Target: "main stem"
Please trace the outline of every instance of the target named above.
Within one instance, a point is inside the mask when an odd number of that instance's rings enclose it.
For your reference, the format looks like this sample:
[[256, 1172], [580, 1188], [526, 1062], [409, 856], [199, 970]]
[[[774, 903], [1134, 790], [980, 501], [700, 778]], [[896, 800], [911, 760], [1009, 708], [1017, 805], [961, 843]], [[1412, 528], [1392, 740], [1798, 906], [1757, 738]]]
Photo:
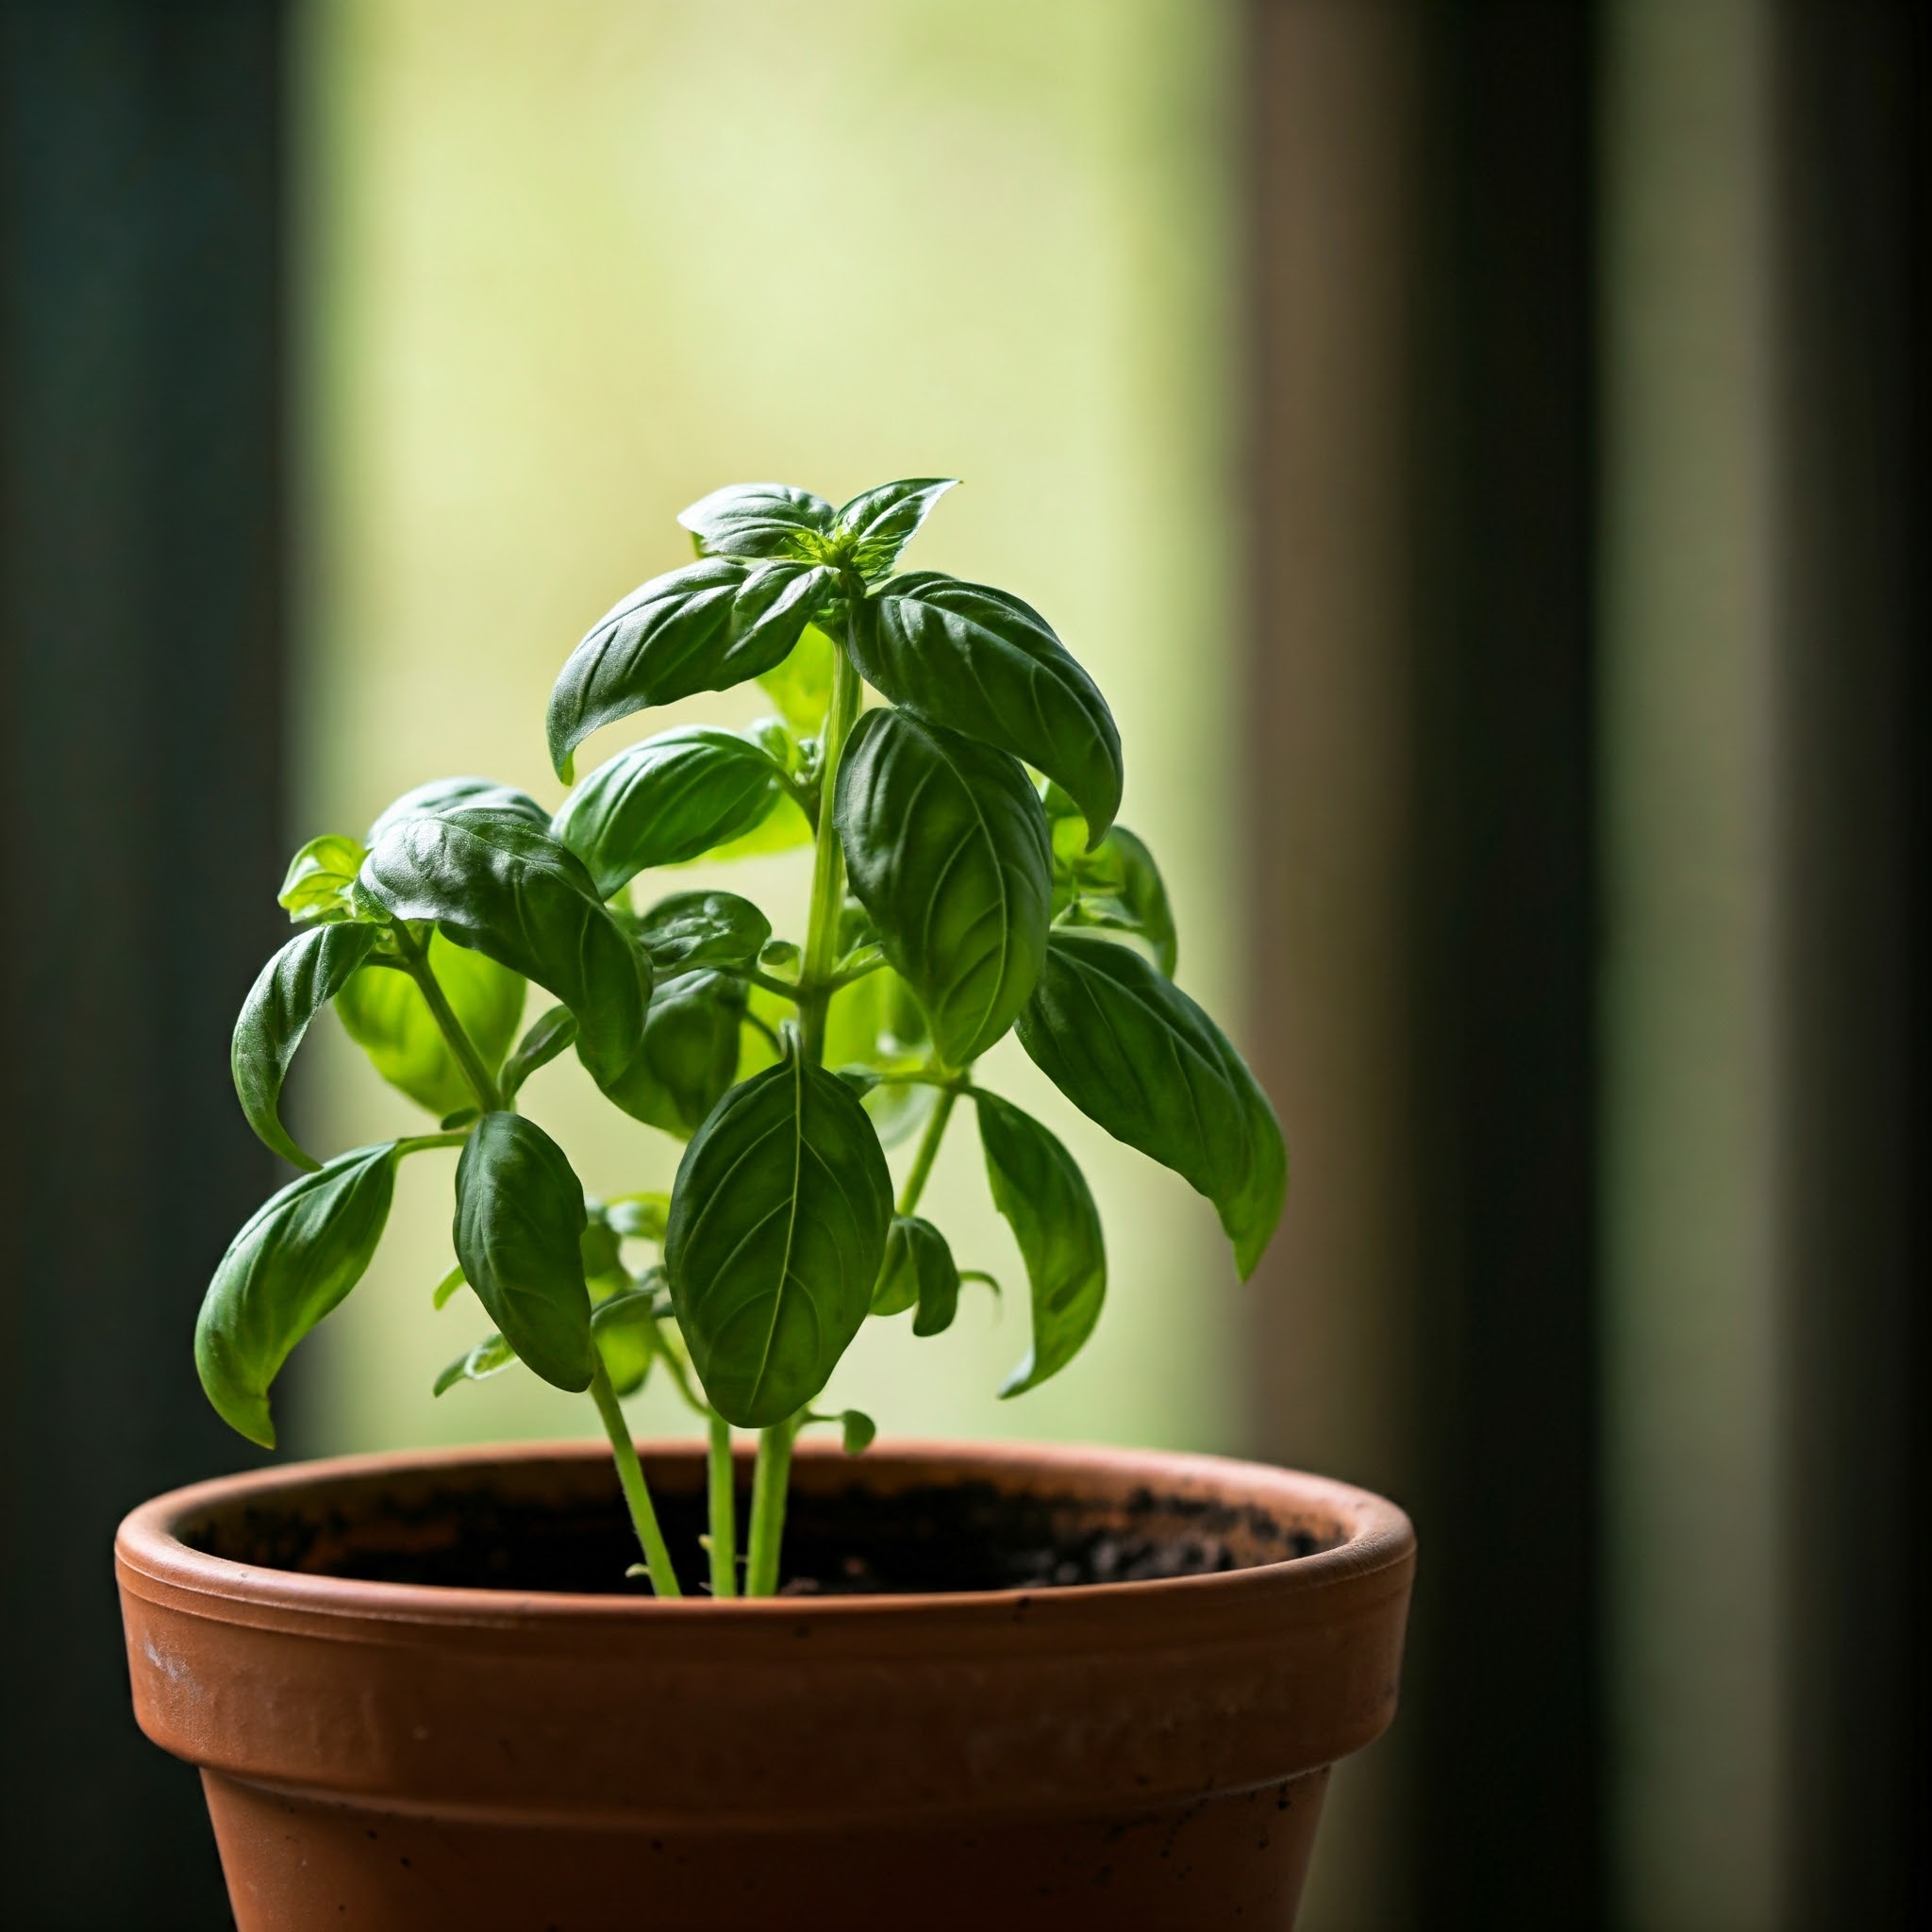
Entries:
[[710, 1419], [708, 1464], [708, 1488], [710, 1576], [713, 1598], [728, 1598], [738, 1594], [736, 1538], [735, 1475], [730, 1424], [714, 1413]]
[[682, 1594], [670, 1555], [657, 1517], [626, 1421], [600, 1357], [594, 1368], [590, 1390], [610, 1442], [624, 1493], [656, 1595], [675, 1598]]
[[[832, 819], [839, 767], [860, 706], [863, 684], [848, 648], [841, 647], [835, 653], [832, 686], [822, 740], [820, 795], [808, 932], [797, 993], [802, 1049], [808, 1062], [823, 1063], [825, 1023], [839, 947], [845, 882], [844, 855]], [[798, 1419], [791, 1418], [760, 1432], [754, 1474], [745, 1589], [746, 1596], [772, 1595], [777, 1587], [791, 1447]]]

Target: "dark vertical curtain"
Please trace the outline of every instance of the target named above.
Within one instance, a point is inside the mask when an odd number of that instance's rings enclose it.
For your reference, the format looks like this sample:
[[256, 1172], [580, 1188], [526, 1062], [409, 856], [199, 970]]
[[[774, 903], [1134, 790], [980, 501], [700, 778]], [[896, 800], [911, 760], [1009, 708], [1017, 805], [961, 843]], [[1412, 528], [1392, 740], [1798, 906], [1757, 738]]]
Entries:
[[0, 763], [7, 832], [0, 843], [5, 1034], [0, 1058], [0, 1922], [37, 1929], [207, 1927], [227, 1920], [196, 1778], [141, 1740], [130, 1718], [109, 1552], [116, 1519], [143, 1495], [235, 1466], [242, 1447], [200, 1401], [189, 1345], [199, 1293], [230, 1231], [273, 1183], [272, 1164], [240, 1121], [226, 1079], [226, 1031], [256, 965], [275, 941], [282, 771], [282, 8], [271, 0], [7, 0], [0, 14]]

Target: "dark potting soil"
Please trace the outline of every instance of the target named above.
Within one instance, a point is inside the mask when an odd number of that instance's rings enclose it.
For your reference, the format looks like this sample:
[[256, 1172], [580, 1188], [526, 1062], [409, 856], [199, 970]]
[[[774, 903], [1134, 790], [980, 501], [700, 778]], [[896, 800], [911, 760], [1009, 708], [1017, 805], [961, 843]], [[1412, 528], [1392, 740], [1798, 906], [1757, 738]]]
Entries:
[[[1141, 1491], [1105, 1509], [1090, 1499], [1020, 1493], [976, 1481], [882, 1492], [855, 1484], [795, 1489], [786, 1521], [782, 1594], [892, 1594], [1054, 1588], [1208, 1574], [1307, 1556], [1332, 1541], [1325, 1525], [1282, 1521], [1266, 1512]], [[207, 1553], [251, 1564], [363, 1580], [527, 1591], [648, 1594], [648, 1582], [625, 1575], [639, 1553], [615, 1483], [579, 1481], [522, 1492], [480, 1479], [437, 1482], [411, 1492], [384, 1488], [313, 1497], [300, 1509], [261, 1506], [183, 1530], [186, 1541]], [[688, 1593], [706, 1590], [702, 1497], [654, 1485], [658, 1514]], [[749, 1494], [740, 1491], [740, 1538], [748, 1517]]]

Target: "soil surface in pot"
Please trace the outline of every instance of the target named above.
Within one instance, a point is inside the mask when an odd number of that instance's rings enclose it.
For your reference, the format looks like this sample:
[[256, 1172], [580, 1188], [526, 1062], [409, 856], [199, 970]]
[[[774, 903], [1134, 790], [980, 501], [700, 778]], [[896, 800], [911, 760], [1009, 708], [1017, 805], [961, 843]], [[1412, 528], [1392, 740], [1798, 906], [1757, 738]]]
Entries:
[[[1009, 1490], [980, 1480], [879, 1491], [855, 1481], [821, 1480], [795, 1488], [786, 1525], [784, 1594], [893, 1594], [1058, 1588], [1216, 1573], [1307, 1556], [1337, 1541], [1336, 1526], [1141, 1490], [1104, 1507], [1091, 1499]], [[613, 1475], [531, 1490], [484, 1469], [408, 1489], [359, 1486], [182, 1525], [184, 1540], [208, 1554], [253, 1565], [362, 1580], [440, 1586], [599, 1594], [649, 1593], [645, 1580], [625, 1575], [638, 1555]], [[654, 1482], [658, 1510], [688, 1593], [704, 1591], [702, 1498]], [[750, 1497], [740, 1491], [741, 1538]]]

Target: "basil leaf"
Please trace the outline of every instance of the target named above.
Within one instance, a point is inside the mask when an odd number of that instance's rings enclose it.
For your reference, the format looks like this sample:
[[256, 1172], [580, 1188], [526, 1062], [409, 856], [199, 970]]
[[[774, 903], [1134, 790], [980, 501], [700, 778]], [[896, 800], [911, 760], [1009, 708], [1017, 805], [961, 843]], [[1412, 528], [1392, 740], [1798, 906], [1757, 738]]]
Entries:
[[359, 842], [343, 835], [332, 834], [312, 839], [294, 855], [278, 895], [278, 902], [297, 924], [331, 923], [357, 919], [362, 916], [351, 894], [365, 851]]
[[801, 558], [820, 561], [839, 516], [829, 502], [808, 491], [778, 484], [730, 485], [710, 492], [680, 512], [676, 521], [695, 537], [706, 554], [742, 558]]
[[398, 919], [438, 922], [446, 936], [540, 983], [571, 1008], [578, 1022], [577, 1051], [593, 1072], [607, 1075], [623, 1069], [637, 1051], [651, 983], [649, 961], [606, 909], [582, 862], [541, 828], [512, 812], [458, 808], [442, 815], [399, 820], [375, 843], [360, 877], [365, 890]]
[[639, 1051], [617, 1077], [599, 1082], [608, 1096], [632, 1117], [683, 1139], [695, 1132], [736, 1079], [746, 995], [743, 981], [704, 969], [661, 980], [653, 992]]
[[1027, 1274], [1031, 1291], [1032, 1346], [998, 1391], [1005, 1398], [1040, 1385], [1066, 1366], [1089, 1339], [1099, 1318], [1106, 1288], [1105, 1246], [1100, 1219], [1085, 1178], [1064, 1147], [1046, 1128], [1013, 1106], [982, 1092], [976, 1094], [981, 1140], [994, 1205], [1013, 1229]]
[[658, 971], [669, 972], [690, 971], [699, 967], [750, 970], [772, 935], [769, 922], [755, 905], [739, 895], [721, 891], [687, 891], [658, 901], [638, 922], [637, 932]]
[[708, 864], [791, 851], [812, 842], [812, 825], [794, 797], [781, 791], [767, 816], [750, 829], [703, 854], [702, 862]]
[[808, 735], [821, 730], [828, 708], [837, 645], [817, 623], [808, 624], [791, 652], [774, 668], [759, 675], [758, 680], [793, 731]]
[[944, 1236], [930, 1222], [915, 1216], [895, 1216], [889, 1232], [884, 1260], [873, 1292], [872, 1313], [888, 1316], [917, 1308], [912, 1330], [919, 1337], [936, 1335], [950, 1326], [957, 1309], [961, 1280]]
[[864, 677], [896, 705], [1019, 758], [1055, 780], [1079, 804], [1093, 840], [1105, 833], [1118, 809], [1124, 779], [1119, 738], [1110, 712], [1095, 685], [1037, 612], [1016, 597], [937, 573], [914, 573], [893, 578], [855, 607], [850, 641], [855, 659]]
[[1149, 849], [1135, 834], [1116, 824], [1091, 853], [1077, 848], [1085, 838], [1084, 822], [1075, 817], [1052, 823], [1057, 873], [1056, 900], [1065, 898], [1057, 914], [1057, 924], [1121, 931], [1145, 941], [1160, 971], [1172, 980], [1177, 966], [1177, 935], [1165, 887]]
[[476, 1342], [444, 1368], [437, 1376], [431, 1393], [438, 1397], [461, 1381], [482, 1381], [509, 1367], [518, 1357], [503, 1336], [492, 1332]]
[[573, 652], [552, 690], [547, 723], [550, 755], [559, 776], [569, 779], [572, 752], [594, 729], [642, 709], [709, 690], [724, 690], [773, 670], [791, 652], [808, 622], [835, 588], [835, 573], [825, 566], [790, 560], [747, 562], [726, 558], [709, 558], [646, 582], [600, 620]]
[[236, 1431], [263, 1447], [275, 1447], [275, 1436], [267, 1400], [268, 1390], [293, 1347], [340, 1303], [365, 1273], [384, 1230], [392, 1196], [397, 1150], [391, 1142], [353, 1149], [281, 1189], [242, 1225], [218, 1266], [201, 1306], [195, 1335], [195, 1363], [204, 1389], [216, 1410]]
[[588, 1220], [582, 1188], [560, 1147], [536, 1124], [521, 1115], [493, 1111], [484, 1116], [464, 1144], [457, 1171], [454, 1243], [466, 1278], [517, 1356], [543, 1379], [571, 1391], [586, 1390], [591, 1379], [591, 1307], [578, 1242]]
[[691, 1140], [677, 1171], [664, 1252], [674, 1307], [696, 1370], [715, 1409], [738, 1427], [766, 1427], [793, 1414], [818, 1393], [867, 1315], [891, 1219], [891, 1182], [876, 1136], [860, 1105], [834, 1076], [793, 1053], [787, 1060], [731, 1090]]
[[591, 1335], [616, 1395], [626, 1398], [643, 1386], [658, 1347], [655, 1297], [649, 1290], [634, 1289], [616, 1293], [597, 1306], [591, 1316]]
[[705, 725], [670, 730], [628, 748], [597, 768], [573, 791], [551, 824], [553, 835], [583, 860], [602, 898], [610, 898], [642, 870], [691, 860], [752, 830], [770, 815], [780, 795], [780, 770], [762, 747], [735, 733]]
[[432, 1307], [440, 1311], [467, 1283], [459, 1265], [451, 1269], [441, 1279], [433, 1291]]
[[458, 808], [510, 812], [541, 831], [549, 827], [549, 815], [527, 792], [480, 776], [458, 776], [429, 781], [401, 795], [379, 815], [369, 829], [364, 844], [372, 848], [394, 824], [410, 818], [436, 816]]
[[[336, 997], [336, 1010], [350, 1037], [362, 1048], [381, 1076], [440, 1119], [475, 1105], [475, 1096], [417, 986], [405, 971], [367, 965], [352, 976]], [[432, 929], [425, 945], [428, 963], [451, 1007], [486, 1066], [494, 1074], [516, 1036], [526, 994], [525, 978], [494, 959], [457, 944]]]
[[834, 816], [854, 891], [874, 919], [886, 955], [920, 1000], [938, 1058], [950, 1067], [966, 1066], [1005, 1034], [1030, 992], [1044, 954], [1051, 896], [1051, 861], [1046, 824], [1038, 795], [1019, 764], [1007, 754], [898, 710], [875, 709], [860, 716], [840, 766]]
[[624, 1239], [640, 1239], [660, 1243], [664, 1238], [670, 1207], [669, 1195], [657, 1192], [639, 1192], [615, 1197], [605, 1204], [606, 1220], [612, 1230]]
[[245, 998], [231, 1041], [231, 1073], [243, 1113], [260, 1140], [297, 1167], [313, 1170], [320, 1165], [297, 1144], [279, 1121], [279, 1099], [288, 1069], [311, 1021], [339, 991], [365, 959], [380, 936], [377, 928], [369, 924], [324, 924], [295, 936], [268, 961]]
[[864, 1412], [854, 1408], [848, 1408], [834, 1418], [840, 1424], [841, 1432], [841, 1452], [848, 1457], [856, 1457], [863, 1454], [876, 1438], [877, 1426], [873, 1418]]
[[1286, 1153], [1274, 1110], [1241, 1057], [1208, 1015], [1137, 952], [1103, 940], [1056, 931], [1039, 984], [1017, 1025], [1024, 1050], [1075, 1105], [1110, 1134], [1178, 1173], [1215, 1205], [1244, 1279], [1252, 1273], [1277, 1224], [1288, 1187]]
[[530, 1027], [502, 1069], [497, 1081], [504, 1101], [512, 1100], [531, 1074], [561, 1055], [575, 1040], [578, 1023], [566, 1006], [549, 1008]]
[[874, 487], [849, 501], [838, 511], [836, 540], [844, 558], [868, 580], [879, 577], [891, 569], [900, 554], [942, 494], [956, 485], [958, 478], [907, 479]]

